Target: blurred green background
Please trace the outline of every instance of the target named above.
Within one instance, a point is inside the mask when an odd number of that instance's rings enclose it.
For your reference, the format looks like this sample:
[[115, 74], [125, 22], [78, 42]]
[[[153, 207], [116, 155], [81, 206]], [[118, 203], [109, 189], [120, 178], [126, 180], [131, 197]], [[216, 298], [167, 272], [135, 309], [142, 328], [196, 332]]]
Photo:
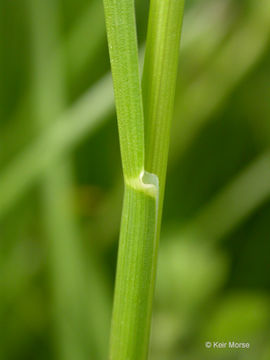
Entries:
[[[1, 0], [0, 5], [0, 238], [0, 359], [8, 360], [55, 359], [64, 360], [108, 360], [108, 341], [123, 187], [117, 129], [101, 0]], [[270, 252], [270, 65], [270, 0], [187, 0], [183, 31], [172, 134], [153, 319], [150, 360], [195, 360], [199, 359], [232, 360], [270, 360], [270, 279], [269, 274]], [[139, 49], [143, 55], [149, 1], [136, 0]], [[250, 350], [205, 349], [205, 341], [233, 341], [250, 343]]]

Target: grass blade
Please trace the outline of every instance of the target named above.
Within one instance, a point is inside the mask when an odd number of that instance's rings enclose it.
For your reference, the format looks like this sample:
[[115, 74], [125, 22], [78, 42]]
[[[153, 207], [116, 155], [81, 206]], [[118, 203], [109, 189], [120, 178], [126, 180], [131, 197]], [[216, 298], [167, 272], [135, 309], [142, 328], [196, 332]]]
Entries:
[[[70, 359], [86, 360], [88, 356], [86, 337], [86, 328], [84, 320], [84, 308], [85, 300], [84, 296], [85, 274], [78, 239], [77, 229], [72, 212], [71, 192], [72, 178], [71, 165], [68, 158], [64, 158], [61, 163], [55, 163], [49, 166], [44, 174], [42, 184], [42, 215], [46, 229], [46, 238], [48, 245], [48, 261], [49, 277], [52, 284], [52, 302], [51, 307], [54, 332], [53, 340], [58, 359], [68, 360]], [[59, 36], [59, 31], [58, 27], [60, 10], [58, 1], [50, 0], [30, 0], [29, 5], [32, 25], [33, 73], [33, 107], [35, 111], [35, 118], [41, 131], [48, 126], [63, 111], [65, 100], [64, 72], [61, 63], [61, 57], [56, 58], [54, 63], [49, 72], [43, 72], [46, 67], [46, 61], [57, 44]], [[41, 12], [43, 16], [40, 19]]]
[[159, 207], [159, 224], [161, 220], [167, 163], [169, 147], [171, 122], [173, 113], [179, 54], [180, 40], [184, 7], [184, 0], [172, 0], [168, 1], [152, 0], [150, 5], [150, 9], [147, 38], [144, 69], [142, 85], [145, 122], [145, 132], [146, 170], [157, 175], [159, 179], [160, 186]]
[[109, 46], [112, 72], [113, 76], [116, 107], [118, 121], [121, 151], [124, 175], [127, 180], [138, 178], [144, 167], [144, 135], [143, 112], [139, 71], [138, 49], [137, 45], [134, 4], [132, 0], [124, 1], [104, 0], [104, 5]]

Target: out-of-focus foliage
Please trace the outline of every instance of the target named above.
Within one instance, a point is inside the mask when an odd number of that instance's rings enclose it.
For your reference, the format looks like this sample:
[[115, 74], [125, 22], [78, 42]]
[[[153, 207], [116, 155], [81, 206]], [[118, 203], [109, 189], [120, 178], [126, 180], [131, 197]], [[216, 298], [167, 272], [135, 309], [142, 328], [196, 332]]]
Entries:
[[[103, 16], [102, 2], [98, 0], [1, 0], [0, 5], [0, 236], [0, 359], [18, 360], [29, 359], [88, 359], [107, 360], [108, 341], [122, 196], [120, 156]], [[270, 251], [270, 149], [270, 100], [270, 4], [269, 0], [192, 0], [186, 6], [168, 173], [153, 322], [150, 360], [206, 359], [225, 360], [268, 360], [270, 356], [270, 297], [269, 257]], [[148, 1], [136, 0], [139, 45], [143, 51], [147, 20]], [[205, 341], [250, 342], [250, 350], [205, 349]]]

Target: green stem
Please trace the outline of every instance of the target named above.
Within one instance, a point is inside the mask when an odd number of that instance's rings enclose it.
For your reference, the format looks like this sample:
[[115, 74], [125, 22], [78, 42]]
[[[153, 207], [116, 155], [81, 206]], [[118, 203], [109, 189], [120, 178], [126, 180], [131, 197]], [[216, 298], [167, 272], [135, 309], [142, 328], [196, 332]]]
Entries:
[[[144, 77], [144, 105], [146, 109], [146, 127], [144, 123], [142, 101], [142, 93], [140, 84], [138, 54], [133, 0], [104, 0], [104, 6], [116, 105], [125, 188], [121, 227], [111, 334], [110, 360], [142, 360], [147, 359], [156, 269], [158, 240], [169, 142], [169, 125], [172, 115], [183, 8], [183, 1], [155, 1], [151, 3]], [[159, 175], [162, 180], [162, 197], [159, 199]], [[146, 132], [146, 144], [143, 138]]]
[[111, 332], [110, 355], [110, 360], [141, 359], [147, 359], [151, 319], [152, 302], [154, 286], [154, 252], [156, 236], [158, 193], [158, 180], [155, 175], [144, 173], [144, 128], [142, 98], [140, 82], [138, 54], [134, 8], [134, 0], [104, 0], [104, 6], [113, 79], [123, 168], [125, 183], [125, 189], [120, 236], [114, 303]]
[[115, 291], [113, 315], [112, 319], [110, 357], [111, 360], [138, 359], [147, 359], [151, 320], [152, 306], [154, 287], [154, 278], [155, 272], [153, 268], [154, 260], [154, 253], [156, 233], [156, 214], [157, 204], [156, 197], [126, 185], [125, 190], [118, 257], [117, 272]]

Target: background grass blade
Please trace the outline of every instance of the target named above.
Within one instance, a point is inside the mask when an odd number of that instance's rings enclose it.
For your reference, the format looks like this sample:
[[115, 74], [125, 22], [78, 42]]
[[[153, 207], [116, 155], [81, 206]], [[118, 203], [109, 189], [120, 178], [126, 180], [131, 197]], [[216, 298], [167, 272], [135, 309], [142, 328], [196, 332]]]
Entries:
[[[183, 154], [186, 149], [193, 140], [201, 127], [210, 119], [210, 115], [217, 111], [239, 84], [258, 63], [269, 43], [270, 35], [270, 13], [268, 0], [264, 0], [260, 2], [253, 2], [247, 16], [237, 23], [237, 29], [233, 32], [225, 43], [215, 55], [209, 65], [208, 70], [205, 71], [185, 88], [185, 97], [178, 96], [176, 100], [176, 107], [175, 112], [178, 118], [183, 112], [187, 115], [174, 126], [172, 154], [174, 158], [179, 158], [179, 153]], [[200, 107], [200, 112], [199, 117], [196, 108]], [[192, 102], [186, 101], [187, 98], [193, 98]], [[208, 102], [209, 95], [213, 101]], [[239, 55], [234, 59], [235, 52]], [[219, 78], [216, 77], [219, 73]]]
[[[267, 201], [270, 195], [270, 151], [268, 150], [261, 154], [255, 159], [222, 189], [212, 200], [208, 202], [188, 224], [184, 228], [183, 232], [187, 238], [198, 238], [203, 239], [205, 243], [212, 243], [214, 244], [232, 231], [249, 216], [260, 206]], [[253, 184], [257, 184], [255, 188]]]
[[[74, 359], [83, 360], [88, 358], [87, 346], [83, 308], [84, 302], [85, 274], [83, 270], [83, 259], [80, 253], [77, 231], [72, 212], [71, 193], [71, 187], [72, 181], [70, 161], [66, 158], [60, 163], [55, 163], [47, 168], [42, 180], [42, 199], [43, 215], [48, 244], [48, 261], [50, 278], [52, 285], [52, 312], [53, 318], [57, 352], [60, 359]], [[49, 58], [59, 38], [58, 17], [60, 13], [59, 2], [50, 0], [44, 2], [40, 0], [30, 0], [33, 41], [34, 77], [33, 82], [34, 104], [36, 119], [41, 130], [49, 125], [63, 110], [65, 102], [65, 87], [64, 83], [65, 75], [61, 61], [61, 57], [55, 59], [55, 65], [50, 67], [50, 71], [45, 73], [46, 65], [46, 59]], [[41, 21], [38, 16], [40, 13], [44, 14]], [[50, 31], [47, 25], [50, 21]]]
[[[67, 155], [79, 141], [83, 140], [84, 136], [87, 136], [89, 131], [93, 130], [105, 120], [108, 112], [108, 108], [112, 109], [113, 103], [113, 95], [110, 87], [111, 81], [109, 77], [105, 77], [84, 96], [77, 101], [72, 107], [61, 114], [55, 117], [55, 121], [47, 126], [42, 134], [12, 162], [8, 165], [6, 170], [2, 172], [0, 179], [0, 217], [6, 213], [11, 207], [24, 193], [47, 169], [51, 164], [56, 162], [61, 159], [63, 155]], [[16, 174], [20, 173], [21, 177], [19, 183]], [[106, 105], [103, 104], [103, 99], [106, 99]]]

